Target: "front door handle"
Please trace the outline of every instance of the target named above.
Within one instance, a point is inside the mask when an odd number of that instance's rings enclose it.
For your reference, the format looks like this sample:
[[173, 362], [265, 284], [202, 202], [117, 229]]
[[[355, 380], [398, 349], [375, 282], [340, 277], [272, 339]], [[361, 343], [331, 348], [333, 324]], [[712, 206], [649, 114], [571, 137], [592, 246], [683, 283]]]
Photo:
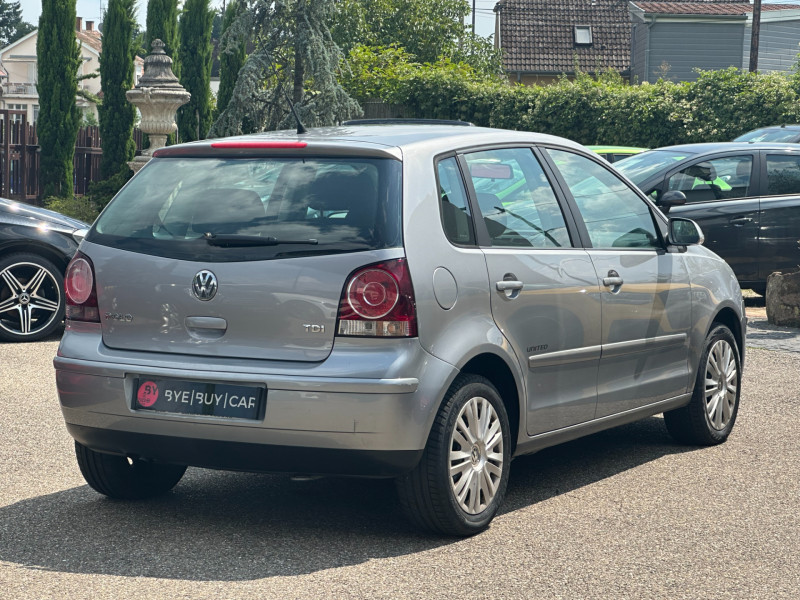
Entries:
[[752, 222], [752, 218], [741, 216], [730, 219], [730, 223], [736, 226], [741, 226], [746, 224]]

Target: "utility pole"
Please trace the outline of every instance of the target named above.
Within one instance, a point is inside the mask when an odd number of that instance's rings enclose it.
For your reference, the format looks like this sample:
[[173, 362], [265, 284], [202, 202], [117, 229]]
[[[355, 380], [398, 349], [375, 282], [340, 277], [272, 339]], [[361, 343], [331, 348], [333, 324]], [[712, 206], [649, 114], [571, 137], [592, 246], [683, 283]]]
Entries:
[[758, 67], [759, 37], [761, 14], [761, 0], [754, 0], [753, 9], [753, 14], [751, 36], [751, 42], [749, 68], [749, 72], [756, 72]]
[[472, 5], [472, 33], [473, 37], [475, 37], [476, 17], [476, 0], [473, 0]]

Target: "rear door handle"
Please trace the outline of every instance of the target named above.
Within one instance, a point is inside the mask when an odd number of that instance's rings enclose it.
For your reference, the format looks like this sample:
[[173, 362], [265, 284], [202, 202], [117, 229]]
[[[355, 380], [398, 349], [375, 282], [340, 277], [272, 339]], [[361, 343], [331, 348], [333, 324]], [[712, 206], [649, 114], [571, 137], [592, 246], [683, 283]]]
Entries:
[[519, 281], [509, 280], [507, 281], [505, 280], [496, 282], [496, 289], [499, 291], [512, 291], [521, 290], [524, 286], [523, 282]]
[[752, 218], [741, 216], [740, 217], [736, 217], [731, 219], [729, 222], [735, 226], [739, 226], [752, 222]]
[[612, 288], [618, 288], [622, 286], [624, 282], [623, 278], [614, 270], [609, 270], [608, 275], [602, 279], [604, 286]]

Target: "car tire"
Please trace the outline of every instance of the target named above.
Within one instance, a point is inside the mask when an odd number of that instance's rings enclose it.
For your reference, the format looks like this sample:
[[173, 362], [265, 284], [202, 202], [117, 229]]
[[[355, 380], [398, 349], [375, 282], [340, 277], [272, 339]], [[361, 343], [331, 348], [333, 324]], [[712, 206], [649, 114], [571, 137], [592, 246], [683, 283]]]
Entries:
[[50, 261], [38, 255], [30, 253], [14, 253], [0, 259], [0, 341], [13, 342], [36, 341], [50, 336], [62, 323], [65, 311], [64, 292], [64, 280], [62, 270]]
[[139, 459], [132, 459], [122, 456], [99, 453], [75, 441], [76, 456], [82, 474], [87, 483], [96, 491], [113, 499], [130, 500], [150, 498], [165, 493], [170, 490], [179, 482], [186, 470], [185, 466], [162, 464], [150, 462]]
[[708, 334], [697, 372], [693, 394], [689, 403], [684, 407], [664, 413], [664, 419], [668, 431], [675, 440], [686, 444], [708, 446], [725, 442], [731, 432], [737, 417], [740, 397], [741, 365], [738, 347], [735, 339], [729, 328], [723, 325], [717, 325]]
[[495, 516], [505, 496], [511, 459], [510, 425], [505, 407], [495, 387], [485, 377], [463, 374], [458, 376], [449, 389], [435, 418], [422, 458], [414, 470], [397, 479], [397, 488], [403, 510], [409, 519], [421, 528], [441, 534], [456, 536], [470, 536], [484, 530]]

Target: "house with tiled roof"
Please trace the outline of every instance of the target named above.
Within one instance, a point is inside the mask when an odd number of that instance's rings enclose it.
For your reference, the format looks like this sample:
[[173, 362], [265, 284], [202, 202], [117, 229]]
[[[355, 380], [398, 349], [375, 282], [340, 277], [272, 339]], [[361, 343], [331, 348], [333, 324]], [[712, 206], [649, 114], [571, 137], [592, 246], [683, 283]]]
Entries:
[[[653, 82], [660, 78], [676, 81], [694, 81], [697, 77], [696, 69], [715, 70], [732, 66], [745, 70], [749, 68], [753, 7], [750, 3], [740, 1], [688, 1], [656, 2], [632, 0], [630, 4], [632, 27], [632, 48], [631, 73], [634, 80], [640, 82]], [[793, 4], [763, 4], [760, 23], [758, 71], [789, 71], [796, 61], [800, 40], [800, 6]]]
[[631, 23], [627, 0], [501, 0], [494, 8], [496, 19], [495, 42], [503, 51], [503, 63], [510, 80], [527, 84], [551, 82], [563, 74], [574, 76], [576, 70], [593, 73], [611, 68], [628, 77], [630, 71]]
[[[37, 50], [38, 29], [34, 31], [0, 50], [0, 109], [25, 110], [27, 122], [33, 123], [38, 119], [39, 101], [37, 89]], [[75, 34], [81, 48], [81, 64], [77, 75], [88, 75], [99, 72], [99, 60], [102, 49], [102, 35], [93, 21], [86, 21], [85, 27], [82, 18], [77, 17]], [[102, 97], [100, 77], [80, 80], [78, 86], [95, 96]], [[79, 96], [76, 102], [86, 115], [91, 114], [97, 119], [97, 106], [87, 99]], [[135, 78], [136, 82], [143, 71], [143, 60], [138, 56], [135, 65]]]
[[[591, 74], [612, 68], [633, 82], [653, 82], [660, 78], [676, 81], [694, 81], [697, 77], [696, 69], [715, 70], [733, 66], [747, 70], [749, 63], [753, 10], [752, 4], [742, 0], [675, 0], [668, 2], [641, 0], [500, 0], [495, 7], [495, 43], [502, 49], [504, 68], [510, 80], [527, 84], [548, 83], [563, 75], [574, 76], [577, 69]], [[762, 4], [758, 67], [760, 71], [788, 71], [795, 64], [800, 46], [800, 4]]]

